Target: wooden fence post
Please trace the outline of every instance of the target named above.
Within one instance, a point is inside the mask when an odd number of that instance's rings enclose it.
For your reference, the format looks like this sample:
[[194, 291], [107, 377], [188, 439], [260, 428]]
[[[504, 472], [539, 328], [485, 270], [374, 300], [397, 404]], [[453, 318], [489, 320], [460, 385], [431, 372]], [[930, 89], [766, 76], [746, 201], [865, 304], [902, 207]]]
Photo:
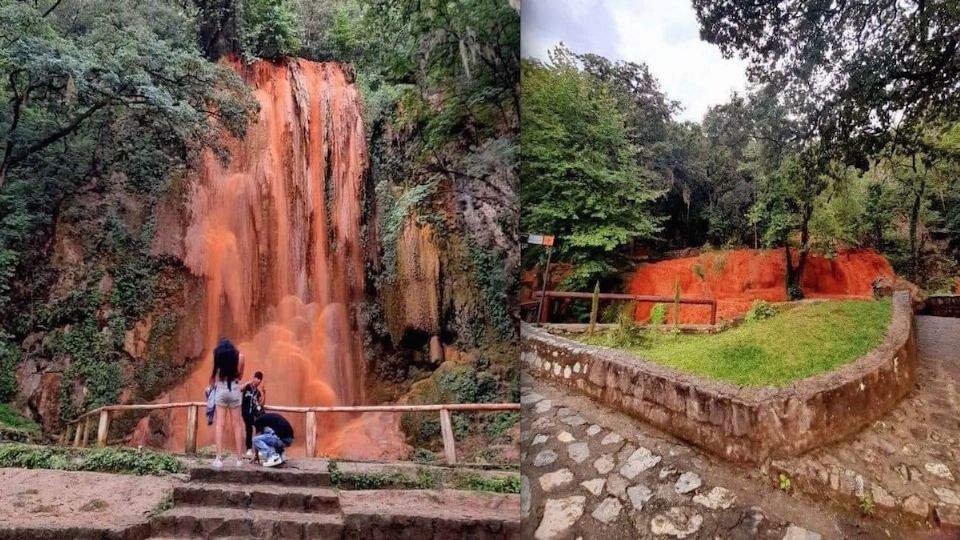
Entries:
[[452, 427], [450, 410], [444, 408], [440, 410], [440, 415], [441, 431], [444, 449], [444, 453], [447, 464], [452, 465], [456, 464], [455, 440]]
[[312, 458], [316, 456], [316, 440], [317, 434], [316, 415], [316, 411], [308, 411], [306, 414], [306, 453], [307, 457]]
[[75, 431], [73, 443], [73, 447], [80, 447], [82, 432], [81, 425], [85, 425], [84, 420], [78, 420], [75, 424]]
[[99, 423], [97, 433], [97, 447], [105, 447], [107, 443], [108, 429], [109, 431], [110, 411], [105, 409], [100, 411]]
[[71, 440], [72, 432], [72, 425], [68, 424], [64, 426], [64, 430], [61, 436], [60, 441], [60, 445], [65, 445]]
[[600, 291], [599, 280], [596, 283], [592, 299], [588, 334], [594, 334], [598, 315]]
[[92, 427], [92, 423], [93, 419], [92, 416], [88, 416], [84, 421], [83, 434], [81, 440], [81, 447], [87, 447], [88, 441], [89, 433]]
[[195, 454], [197, 447], [198, 414], [198, 406], [189, 406], [187, 409], [185, 448], [185, 454]]
[[539, 321], [542, 325], [549, 321], [550, 297], [545, 295], [541, 301], [541, 308], [539, 316]]

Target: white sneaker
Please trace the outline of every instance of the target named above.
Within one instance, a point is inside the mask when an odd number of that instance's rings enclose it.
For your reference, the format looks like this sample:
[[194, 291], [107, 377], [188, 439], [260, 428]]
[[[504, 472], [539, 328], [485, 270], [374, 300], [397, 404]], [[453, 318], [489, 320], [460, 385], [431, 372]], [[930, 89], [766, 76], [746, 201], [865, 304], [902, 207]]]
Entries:
[[247, 458], [253, 458], [254, 454], [254, 452], [252, 448], [246, 451], [245, 456]]
[[216, 457], [212, 462], [212, 467], [218, 469], [222, 468], [223, 464], [223, 462], [221, 458], [220, 457]]
[[286, 454], [280, 454], [281, 462], [286, 464], [287, 460]]
[[237, 457], [235, 463], [236, 467], [242, 467], [243, 465], [243, 460], [239, 457]]
[[275, 455], [271, 457], [264, 463], [265, 468], [266, 467], [273, 467], [281, 464], [283, 462], [282, 461], [279, 455]]

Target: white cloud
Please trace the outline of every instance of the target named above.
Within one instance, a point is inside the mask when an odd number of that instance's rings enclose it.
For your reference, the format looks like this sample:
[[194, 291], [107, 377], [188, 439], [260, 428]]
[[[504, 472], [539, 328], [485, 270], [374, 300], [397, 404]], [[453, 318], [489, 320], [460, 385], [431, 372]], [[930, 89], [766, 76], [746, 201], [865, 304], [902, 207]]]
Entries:
[[709, 107], [726, 101], [733, 90], [743, 92], [747, 84], [745, 73], [746, 63], [738, 59], [723, 59], [718, 47], [699, 40], [699, 26], [690, 2], [677, 0], [592, 0], [584, 2], [547, 0], [523, 0], [523, 54], [546, 58], [546, 51], [561, 40], [577, 52], [594, 52], [615, 59], [647, 63], [668, 97], [681, 103], [683, 109], [678, 115], [681, 120], [700, 120]]

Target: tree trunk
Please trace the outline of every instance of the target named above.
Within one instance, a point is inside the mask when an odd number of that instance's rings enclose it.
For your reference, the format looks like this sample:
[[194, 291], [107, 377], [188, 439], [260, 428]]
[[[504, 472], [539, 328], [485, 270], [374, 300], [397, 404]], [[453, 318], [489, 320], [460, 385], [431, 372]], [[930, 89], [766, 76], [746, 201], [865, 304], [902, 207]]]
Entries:
[[921, 244], [918, 240], [919, 213], [921, 208], [926, 185], [925, 178], [918, 175], [916, 165], [916, 156], [914, 156], [912, 166], [915, 179], [920, 178], [919, 186], [915, 184], [914, 193], [914, 198], [911, 210], [909, 229], [909, 237], [911, 260], [911, 278], [914, 282], [918, 279]]
[[789, 240], [785, 240], [784, 243], [785, 258], [786, 278], [785, 289], [786, 287], [786, 295], [788, 300], [792, 299], [792, 292], [794, 288], [793, 286], [795, 282], [795, 275], [792, 260], [791, 252], [789, 244]]
[[794, 277], [795, 281], [796, 291], [800, 291], [800, 297], [803, 298], [802, 289], [803, 276], [808, 255], [809, 249], [809, 225], [812, 215], [813, 208], [812, 205], [804, 210], [801, 225], [801, 242], [797, 268]]

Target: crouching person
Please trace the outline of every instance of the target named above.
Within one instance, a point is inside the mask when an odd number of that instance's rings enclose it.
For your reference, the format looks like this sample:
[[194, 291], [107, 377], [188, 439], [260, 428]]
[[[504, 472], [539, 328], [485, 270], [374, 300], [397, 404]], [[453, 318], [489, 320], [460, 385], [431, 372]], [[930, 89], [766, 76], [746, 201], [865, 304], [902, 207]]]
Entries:
[[292, 445], [294, 438], [294, 434], [291, 424], [281, 415], [274, 413], [262, 413], [254, 419], [254, 426], [258, 434], [253, 439], [253, 445], [266, 467], [274, 467], [286, 461], [283, 455], [285, 449]]

